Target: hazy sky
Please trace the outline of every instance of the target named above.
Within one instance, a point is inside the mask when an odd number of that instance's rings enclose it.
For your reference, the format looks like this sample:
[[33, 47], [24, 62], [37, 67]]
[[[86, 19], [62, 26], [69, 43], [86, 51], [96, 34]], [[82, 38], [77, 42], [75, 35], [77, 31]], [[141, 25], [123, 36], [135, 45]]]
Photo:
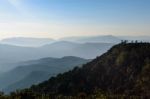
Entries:
[[91, 35], [143, 35], [150, 35], [150, 0], [0, 0], [0, 38], [11, 37], [15, 36], [38, 37], [45, 37], [58, 38], [66, 36], [75, 36], [82, 35], [86, 36]]

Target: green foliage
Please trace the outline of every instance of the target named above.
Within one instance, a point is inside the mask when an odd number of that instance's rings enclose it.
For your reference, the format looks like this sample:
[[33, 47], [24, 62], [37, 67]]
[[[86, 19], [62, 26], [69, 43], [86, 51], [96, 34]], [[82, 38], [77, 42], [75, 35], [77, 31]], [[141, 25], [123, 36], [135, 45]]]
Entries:
[[125, 63], [127, 56], [128, 58], [127, 52], [121, 52], [118, 56], [116, 60], [116, 64], [119, 65], [123, 64], [124, 61]]

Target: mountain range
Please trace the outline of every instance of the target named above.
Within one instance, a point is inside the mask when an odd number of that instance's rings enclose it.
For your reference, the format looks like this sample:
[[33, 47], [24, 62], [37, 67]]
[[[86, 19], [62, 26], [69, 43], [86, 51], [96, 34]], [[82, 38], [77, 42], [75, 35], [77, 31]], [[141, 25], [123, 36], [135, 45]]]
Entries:
[[102, 54], [108, 50], [111, 47], [116, 44], [121, 42], [121, 40], [128, 40], [130, 41], [135, 40], [133, 41], [138, 40], [139, 42], [143, 41], [146, 42], [150, 42], [150, 37], [148, 36], [121, 36], [103, 35], [105, 36], [77, 37], [69, 37], [63, 38], [56, 40], [44, 38], [25, 38], [21, 37], [11, 38], [4, 39], [0, 41], [0, 64], [0, 68], [1, 72], [7, 71], [14, 68], [15, 67], [24, 61], [30, 61], [28, 60], [38, 59], [46, 57], [57, 57], [59, 58], [65, 56], [75, 56], [88, 59], [92, 59]]
[[122, 36], [106, 35], [98, 35], [96, 36], [86, 36], [70, 37], [66, 37], [62, 38], [55, 40], [57, 39], [47, 38], [39, 38], [23, 37], [15, 37], [3, 39], [0, 42], [1, 44], [5, 44], [18, 46], [27, 47], [39, 47], [44, 45], [51, 44], [55, 42], [64, 41], [79, 43], [116, 43], [114, 44], [120, 43], [121, 40], [127, 40], [132, 41], [132, 40], [136, 41], [135, 40], [147, 42], [150, 42], [150, 36]]
[[64, 41], [59, 41], [61, 42], [57, 42], [50, 44], [49, 44], [39, 47], [26, 47], [14, 46], [10, 45], [0, 44], [0, 70], [3, 71], [7, 71], [14, 68], [15, 67], [20, 64], [22, 64], [23, 61], [36, 60], [42, 58], [49, 57], [53, 57], [60, 58], [66, 56], [74, 56], [83, 58], [87, 59], [91, 59], [96, 57], [96, 56], [101, 54], [107, 51], [110, 47], [114, 45], [113, 43], [85, 43], [81, 44], [79, 43], [75, 43]]
[[68, 37], [62, 38], [59, 40], [66, 41], [74, 42], [83, 43], [89, 43], [87, 42], [94, 43], [112, 43], [117, 44], [115, 43], [120, 43], [121, 40], [123, 40], [118, 37], [110, 35], [105, 35], [103, 36], [95, 36], [87, 37], [89, 36], [85, 37], [81, 37], [83, 36], [77, 37]]
[[57, 75], [58, 73], [62, 73], [69, 70], [73, 69], [75, 66], [79, 66], [86, 63], [90, 61], [90, 60], [83, 59], [78, 57], [68, 56], [67, 57], [59, 58], [45, 58], [37, 60], [30, 61], [26, 62], [23, 63], [25, 64], [20, 65], [13, 69], [0, 75], [0, 89], [1, 89], [6, 92], [15, 91], [16, 89], [20, 89], [29, 87], [33, 84], [36, 84], [43, 81], [48, 79], [49, 77]]
[[27, 37], [29, 38], [25, 37], [27, 38], [23, 37], [16, 37], [12, 38], [7, 38], [0, 41], [2, 44], [5, 44], [17, 46], [30, 47], [37, 47], [42, 46], [46, 44], [49, 44], [55, 42], [55, 40], [50, 38], [31, 38]]
[[99, 36], [86, 36], [88, 37], [84, 36], [74, 37], [68, 37], [62, 38], [59, 40], [66, 41], [74, 42], [81, 43], [85, 43], [89, 42], [94, 43], [112, 43], [116, 44], [121, 42], [121, 40], [136, 41], [136, 40], [140, 42], [141, 41], [146, 42], [150, 42], [150, 36], [120, 36], [106, 35], [101, 36], [103, 35]]

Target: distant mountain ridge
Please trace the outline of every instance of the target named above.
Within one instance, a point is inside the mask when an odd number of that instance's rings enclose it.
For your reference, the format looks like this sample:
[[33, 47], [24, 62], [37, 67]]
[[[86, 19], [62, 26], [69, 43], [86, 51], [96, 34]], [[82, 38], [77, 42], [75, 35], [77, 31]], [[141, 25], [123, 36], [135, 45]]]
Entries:
[[18, 46], [29, 47], [37, 47], [52, 43], [56, 40], [49, 38], [29, 38], [25, 37], [27, 38], [23, 37], [15, 37], [13, 38], [7, 38], [0, 41], [2, 44], [6, 44]]
[[65, 56], [67, 57], [57, 58], [44, 58], [39, 60], [35, 60], [27, 62], [22, 65], [20, 65], [17, 67], [7, 72], [0, 75], [0, 89], [2, 89], [7, 92], [17, 90], [15, 89], [20, 89], [24, 88], [29, 87], [33, 84], [36, 84], [40, 82], [48, 79], [49, 77], [57, 75], [58, 73], [62, 73], [71, 69], [75, 67], [75, 66], [79, 66], [86, 63], [90, 61], [82, 58], [70, 56]]
[[121, 39], [115, 36], [109, 35], [106, 35], [102, 36], [93, 36], [89, 37], [91, 36], [87, 37], [82, 36], [84, 37], [68, 37], [62, 38], [59, 40], [68, 41], [82, 43], [120, 43]]
[[[58, 58], [66, 56], [74, 56], [83, 58], [87, 59], [91, 59], [96, 57], [99, 54], [101, 54], [107, 51], [110, 47], [114, 45], [115, 44], [109, 43], [84, 43], [86, 44], [75, 43], [63, 41], [58, 41], [60, 42], [51, 43], [53, 44], [48, 44], [44, 46], [38, 47], [24, 47], [8, 45], [4, 44], [0, 44], [0, 69], [5, 71], [9, 70], [13, 68], [17, 65], [21, 63], [20, 62], [24, 61], [35, 60], [46, 57], [54, 57]], [[90, 53], [91, 52], [93, 53]]]
[[150, 36], [122, 36], [106, 35], [98, 35], [96, 36], [86, 36], [70, 37], [66, 37], [55, 40], [50, 38], [39, 38], [23, 37], [17, 37], [7, 38], [0, 41], [0, 43], [5, 44], [20, 46], [29, 47], [37, 47], [45, 45], [50, 44], [57, 42], [65, 41], [79, 43], [114, 43], [116, 44], [121, 42], [121, 40], [127, 40], [131, 41], [134, 40], [134, 41], [136, 40], [141, 41], [150, 42]]
[[38, 84], [45, 80], [46, 80], [50, 77], [53, 76], [48, 73], [50, 72], [40, 71], [34, 71], [30, 73], [26, 76], [20, 80], [16, 82], [9, 85], [5, 88], [2, 90], [6, 93], [9, 93], [13, 91], [15, 91], [21, 89], [27, 88], [31, 86], [33, 84]]

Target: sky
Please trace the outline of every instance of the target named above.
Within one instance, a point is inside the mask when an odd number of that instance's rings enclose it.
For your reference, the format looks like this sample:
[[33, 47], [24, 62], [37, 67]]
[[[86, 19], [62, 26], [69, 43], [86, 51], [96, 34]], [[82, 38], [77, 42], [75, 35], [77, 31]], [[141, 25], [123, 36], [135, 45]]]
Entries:
[[129, 35], [133, 36], [148, 35], [150, 36], [150, 0], [0, 0], [0, 39], [11, 37], [27, 37], [50, 38], [59, 38], [71, 36], [84, 36], [105, 35]]

